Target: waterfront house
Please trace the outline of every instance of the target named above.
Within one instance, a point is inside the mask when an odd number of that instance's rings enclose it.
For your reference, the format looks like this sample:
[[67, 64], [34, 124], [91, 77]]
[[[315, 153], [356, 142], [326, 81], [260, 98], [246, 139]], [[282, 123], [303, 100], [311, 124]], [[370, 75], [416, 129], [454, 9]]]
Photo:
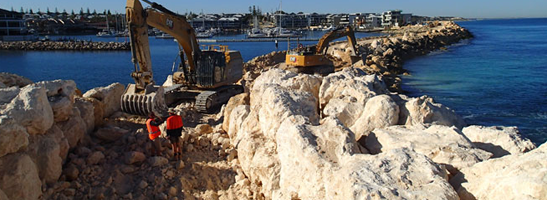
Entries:
[[35, 39], [35, 37], [31, 35], [28, 35], [28, 31], [25, 25], [25, 21], [23, 18], [23, 13], [21, 13], [0, 9], [0, 40], [5, 41], [29, 40]]

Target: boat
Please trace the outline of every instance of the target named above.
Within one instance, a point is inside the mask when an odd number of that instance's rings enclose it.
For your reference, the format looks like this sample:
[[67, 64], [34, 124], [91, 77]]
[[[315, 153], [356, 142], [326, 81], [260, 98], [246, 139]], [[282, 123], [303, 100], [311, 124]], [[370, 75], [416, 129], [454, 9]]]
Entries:
[[214, 34], [210, 31], [204, 31], [200, 32], [196, 32], [196, 37], [199, 38], [211, 38], [213, 35]]
[[155, 37], [157, 39], [174, 39], [174, 36], [172, 36], [166, 33], [162, 33], [160, 34], [158, 35], [157, 33]]
[[95, 35], [98, 37], [117, 37], [117, 33], [116, 35], [115, 33], [103, 30], [103, 31], [100, 32]]

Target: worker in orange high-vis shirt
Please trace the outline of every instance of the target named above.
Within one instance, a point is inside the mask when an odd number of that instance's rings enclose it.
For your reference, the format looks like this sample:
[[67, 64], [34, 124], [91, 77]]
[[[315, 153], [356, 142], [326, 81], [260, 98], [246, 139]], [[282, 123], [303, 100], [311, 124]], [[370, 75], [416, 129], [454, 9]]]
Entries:
[[172, 148], [174, 155], [175, 159], [179, 160], [182, 159], [180, 140], [182, 134], [183, 124], [181, 116], [175, 114], [175, 110], [171, 108], [167, 111], [169, 112], [169, 116], [166, 121], [167, 136], [171, 142]]
[[161, 155], [161, 142], [158, 136], [162, 134], [161, 133], [159, 126], [161, 124], [161, 120], [157, 119], [153, 113], [151, 113], [150, 115], [149, 113], [149, 118], [146, 122], [146, 124], [150, 141], [152, 141], [152, 146], [153, 146], [151, 150], [152, 151], [152, 155], [159, 156]]

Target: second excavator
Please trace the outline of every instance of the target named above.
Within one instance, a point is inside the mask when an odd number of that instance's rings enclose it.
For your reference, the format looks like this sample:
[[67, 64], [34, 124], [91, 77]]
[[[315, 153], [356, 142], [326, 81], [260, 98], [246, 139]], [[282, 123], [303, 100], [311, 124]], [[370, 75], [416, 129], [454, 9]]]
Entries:
[[[129, 28], [132, 59], [135, 68], [131, 76], [135, 80], [135, 84], [129, 84], [121, 98], [121, 110], [129, 114], [146, 115], [153, 113], [164, 116], [168, 106], [175, 106], [179, 103], [185, 101], [193, 102], [195, 110], [202, 112], [209, 112], [213, 108], [228, 101], [230, 97], [243, 92], [243, 86], [234, 84], [243, 76], [243, 61], [239, 51], [230, 50], [225, 46], [209, 46], [204, 50], [200, 49], [195, 32], [184, 16], [179, 15], [154, 2], [142, 0], [152, 6], [144, 10], [139, 0], [127, 0], [126, 11], [126, 17]], [[148, 26], [154, 27], [174, 37], [179, 44], [181, 61], [176, 72], [171, 75], [163, 86], [156, 85], [153, 77], [148, 35]]]
[[311, 74], [316, 73], [324, 75], [334, 72], [334, 64], [327, 56], [327, 51], [329, 47], [329, 43], [336, 39], [346, 36], [350, 45], [352, 51], [350, 55], [351, 63], [356, 62], [359, 58], [356, 51], [356, 40], [354, 32], [351, 26], [341, 27], [333, 30], [327, 33], [321, 38], [316, 46], [308, 47], [304, 47], [299, 44], [298, 48], [292, 50], [288, 50], [286, 56], [285, 67], [287, 70]]

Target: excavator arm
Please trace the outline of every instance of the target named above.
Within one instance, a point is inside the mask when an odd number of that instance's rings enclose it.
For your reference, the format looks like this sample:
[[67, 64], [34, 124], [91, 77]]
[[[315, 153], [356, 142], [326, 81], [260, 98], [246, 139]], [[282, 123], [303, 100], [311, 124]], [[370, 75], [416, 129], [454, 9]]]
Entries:
[[350, 44], [354, 54], [355, 52], [356, 54], [356, 40], [354, 32], [351, 26], [346, 26], [348, 27], [341, 27], [334, 30], [324, 35], [319, 41], [316, 47], [316, 54], [325, 54], [325, 53], [329, 46], [329, 43], [336, 39], [346, 36], [347, 36], [349, 44]]
[[188, 67], [187, 71], [192, 75], [195, 70], [195, 57], [199, 56], [200, 51], [194, 30], [184, 17], [173, 12], [156, 3], [143, 0], [151, 5], [151, 8], [143, 9], [142, 5], [139, 0], [127, 0], [126, 11], [126, 16], [129, 27], [132, 55], [132, 61], [135, 66], [135, 70], [132, 74], [138, 89], [144, 89], [149, 84], [154, 84], [152, 74], [152, 70], [148, 37], [148, 25], [149, 25], [171, 35], [177, 40], [178, 44], [182, 47], [188, 61]]

